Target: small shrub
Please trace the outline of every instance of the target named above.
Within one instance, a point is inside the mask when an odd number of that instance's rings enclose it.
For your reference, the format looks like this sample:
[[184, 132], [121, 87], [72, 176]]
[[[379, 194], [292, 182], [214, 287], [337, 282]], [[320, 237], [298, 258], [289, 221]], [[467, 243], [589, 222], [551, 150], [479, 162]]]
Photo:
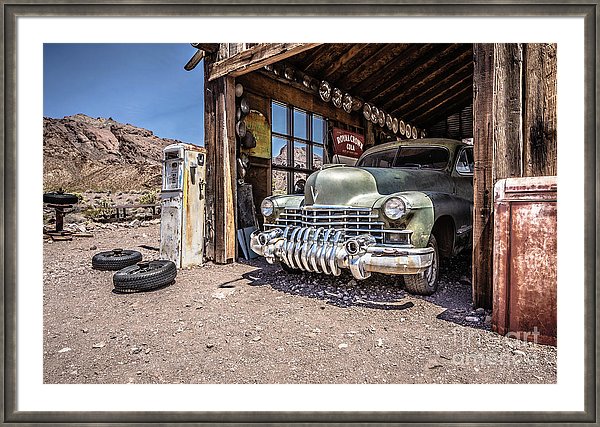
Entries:
[[154, 191], [147, 192], [141, 195], [139, 199], [139, 204], [157, 204], [158, 202], [158, 191], [156, 190], [152, 190]]
[[71, 194], [75, 195], [77, 197], [78, 201], [78, 203], [79, 203], [84, 200], [82, 199], [84, 198], [82, 193], [76, 192], [71, 192]]
[[90, 219], [95, 220], [102, 218], [109, 218], [113, 212], [112, 205], [113, 205], [111, 201], [107, 199], [103, 199], [96, 202], [96, 206], [87, 208], [82, 211], [83, 216]]

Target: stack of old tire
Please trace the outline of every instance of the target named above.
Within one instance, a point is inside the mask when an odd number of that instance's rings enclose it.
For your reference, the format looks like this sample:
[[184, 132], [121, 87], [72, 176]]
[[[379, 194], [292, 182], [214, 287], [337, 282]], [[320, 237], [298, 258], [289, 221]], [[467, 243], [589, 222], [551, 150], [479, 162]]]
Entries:
[[117, 248], [110, 251], [99, 252], [92, 257], [92, 268], [99, 270], [103, 270], [116, 271], [113, 277], [114, 291], [118, 293], [128, 293], [148, 291], [164, 287], [173, 283], [177, 273], [176, 265], [172, 261], [160, 260], [142, 261], [142, 254], [137, 251]]

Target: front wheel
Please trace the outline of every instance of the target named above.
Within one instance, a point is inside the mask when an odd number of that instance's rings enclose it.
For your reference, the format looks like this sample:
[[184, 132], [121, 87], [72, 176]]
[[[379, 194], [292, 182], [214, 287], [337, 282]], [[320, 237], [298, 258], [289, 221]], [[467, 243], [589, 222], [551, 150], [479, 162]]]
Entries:
[[439, 268], [439, 257], [437, 243], [433, 233], [431, 235], [427, 246], [434, 248], [432, 264], [423, 272], [416, 274], [404, 276], [405, 288], [409, 293], [419, 295], [431, 295], [436, 291], [438, 282]]

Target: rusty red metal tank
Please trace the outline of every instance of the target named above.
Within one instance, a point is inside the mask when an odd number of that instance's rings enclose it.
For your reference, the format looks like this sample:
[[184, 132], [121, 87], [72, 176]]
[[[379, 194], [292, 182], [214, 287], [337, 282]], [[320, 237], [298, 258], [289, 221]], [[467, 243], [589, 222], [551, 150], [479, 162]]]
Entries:
[[494, 205], [494, 248], [493, 257], [494, 265], [492, 329], [500, 334], [524, 340], [545, 344], [556, 345], [557, 316], [556, 311], [557, 276], [557, 184], [556, 177], [528, 177], [524, 178], [511, 178], [498, 181], [495, 186]]

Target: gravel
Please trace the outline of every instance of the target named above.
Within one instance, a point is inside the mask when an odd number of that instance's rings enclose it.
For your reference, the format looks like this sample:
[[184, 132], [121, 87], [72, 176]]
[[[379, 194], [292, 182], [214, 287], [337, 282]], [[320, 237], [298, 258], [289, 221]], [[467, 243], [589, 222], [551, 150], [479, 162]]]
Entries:
[[364, 281], [356, 281], [347, 273], [335, 277], [312, 274], [288, 274], [261, 259], [226, 265], [207, 264], [203, 267], [179, 270], [175, 284], [151, 292], [131, 294], [112, 293], [112, 272], [91, 270], [91, 258], [95, 253], [119, 247], [141, 251], [145, 260], [158, 258], [159, 224], [142, 221], [136, 227], [115, 225], [85, 226], [94, 237], [76, 237], [71, 241], [44, 242], [44, 383], [521, 383], [556, 383], [556, 348], [517, 341], [491, 332], [491, 312], [471, 307], [470, 260], [464, 256], [442, 266], [439, 291], [428, 297], [414, 297], [403, 290], [402, 280], [391, 276], [375, 275]]

